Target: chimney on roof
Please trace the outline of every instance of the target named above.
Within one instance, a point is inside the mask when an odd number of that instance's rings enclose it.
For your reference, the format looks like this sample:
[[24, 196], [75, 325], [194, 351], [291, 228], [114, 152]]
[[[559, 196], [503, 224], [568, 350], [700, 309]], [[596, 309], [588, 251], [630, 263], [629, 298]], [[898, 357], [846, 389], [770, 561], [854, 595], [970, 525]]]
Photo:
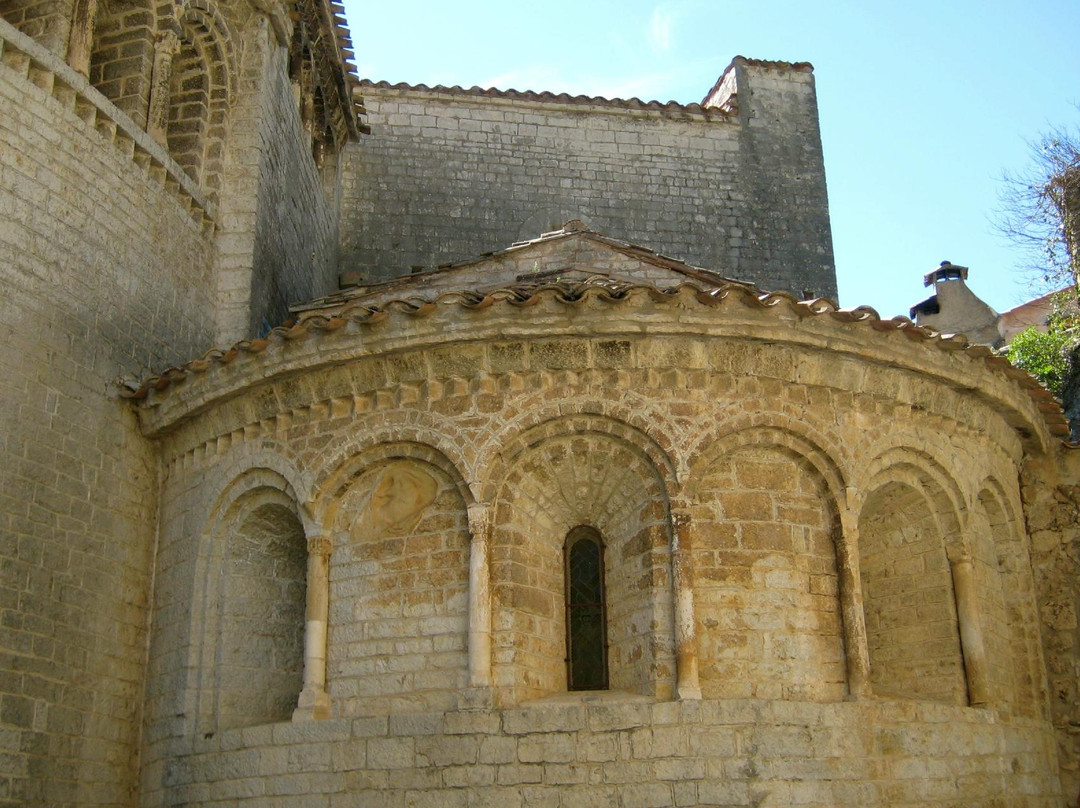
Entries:
[[924, 286], [934, 286], [934, 294], [910, 308], [910, 316], [918, 326], [925, 326], [943, 333], [964, 334], [973, 343], [997, 347], [1001, 342], [998, 313], [971, 291], [967, 286], [968, 268], [944, 260], [936, 269], [924, 276]]
[[924, 286], [928, 287], [943, 281], [966, 281], [969, 271], [967, 267], [952, 264], [950, 261], [946, 260], [941, 262], [939, 267], [933, 271], [924, 275]]

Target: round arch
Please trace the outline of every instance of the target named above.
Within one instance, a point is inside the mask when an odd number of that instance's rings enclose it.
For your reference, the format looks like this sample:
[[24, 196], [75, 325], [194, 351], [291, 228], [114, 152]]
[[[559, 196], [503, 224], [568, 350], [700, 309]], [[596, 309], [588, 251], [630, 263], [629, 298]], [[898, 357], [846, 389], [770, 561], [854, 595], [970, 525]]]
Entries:
[[968, 694], [952, 563], [969, 558], [971, 549], [963, 528], [969, 517], [962, 491], [952, 476], [928, 453], [906, 446], [893, 446], [881, 452], [860, 470], [865, 480], [858, 501], [859, 560], [872, 689], [879, 695], [930, 700], [956, 704], [967, 704]]
[[306, 603], [306, 535], [296, 490], [286, 477], [267, 466], [249, 466], [233, 478], [221, 493], [206, 523], [195, 583], [200, 590], [193, 619], [199, 621], [193, 634], [199, 638], [196, 647], [199, 676], [197, 720], [200, 731], [207, 732], [289, 719], [302, 685], [304, 612]]
[[834, 702], [847, 696], [848, 686], [838, 544], [841, 528], [840, 509], [845, 500], [845, 479], [836, 462], [817, 443], [777, 422], [777, 413], [759, 413], [729, 421], [698, 442], [682, 497], [693, 516], [694, 596], [702, 694], [713, 699], [759, 697]]
[[667, 698], [673, 691], [675, 674], [673, 604], [671, 586], [671, 531], [668, 486], [674, 474], [659, 449], [639, 432], [607, 417], [583, 414], [546, 421], [514, 438], [493, 464], [481, 490], [493, 506], [490, 558], [492, 605], [493, 676], [498, 700], [505, 705], [566, 690], [567, 682], [566, 539], [573, 530], [584, 528], [594, 531], [604, 551], [604, 591], [610, 688]]

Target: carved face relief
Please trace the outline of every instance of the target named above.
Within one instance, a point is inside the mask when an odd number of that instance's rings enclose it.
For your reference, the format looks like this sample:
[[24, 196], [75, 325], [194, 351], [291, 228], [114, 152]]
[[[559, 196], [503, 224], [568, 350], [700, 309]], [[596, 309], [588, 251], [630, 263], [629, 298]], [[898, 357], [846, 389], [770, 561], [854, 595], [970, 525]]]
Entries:
[[357, 527], [368, 530], [375, 535], [395, 534], [411, 530], [419, 521], [425, 509], [435, 501], [439, 485], [431, 475], [413, 466], [404, 464], [394, 464], [383, 471], [374, 487], [364, 518], [359, 519]]

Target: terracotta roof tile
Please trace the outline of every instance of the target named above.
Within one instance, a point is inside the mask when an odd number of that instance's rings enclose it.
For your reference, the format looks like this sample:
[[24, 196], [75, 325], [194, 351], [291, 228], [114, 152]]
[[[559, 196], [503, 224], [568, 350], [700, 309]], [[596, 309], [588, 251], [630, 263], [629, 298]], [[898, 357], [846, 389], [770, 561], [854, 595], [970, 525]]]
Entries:
[[[719, 283], [755, 287], [704, 268], [688, 264], [684, 261], [661, 254], [649, 248], [609, 236], [589, 229], [577, 220], [571, 220], [560, 229], [543, 233], [537, 238], [519, 241], [504, 249], [485, 252], [474, 258], [442, 264], [421, 273], [403, 274], [395, 278], [370, 284], [359, 284], [310, 301], [290, 306], [290, 311], [305, 316], [307, 312], [330, 306], [340, 305], [350, 299], [392, 290], [397, 287], [404, 289], [422, 285], [426, 279], [514, 253], [528, 247], [568, 238], [581, 237], [606, 246], [624, 255], [676, 272], [692, 280], [711, 286]], [[596, 272], [596, 278], [607, 277]]]
[[813, 65], [808, 62], [791, 62], [785, 61], [752, 59], [739, 55], [734, 57], [728, 65], [721, 73], [715, 84], [705, 95], [701, 103], [705, 104], [720, 88], [728, 74], [734, 67], [742, 65], [811, 73], [813, 72]]
[[789, 293], [764, 292], [744, 283], [725, 283], [706, 290], [690, 282], [669, 291], [642, 284], [592, 283], [585, 281], [509, 286], [485, 293], [469, 290], [446, 292], [433, 299], [413, 298], [391, 300], [377, 306], [358, 302], [328, 317], [312, 314], [301, 325], [291, 324], [275, 328], [263, 339], [240, 341], [226, 351], [215, 349], [179, 367], [173, 367], [120, 390], [123, 397], [137, 401], [145, 400], [151, 391], [162, 391], [185, 380], [189, 375], [203, 373], [215, 365], [241, 360], [246, 355], [261, 353], [271, 342], [317, 338], [323, 332], [336, 331], [348, 323], [372, 324], [393, 316], [425, 317], [441, 305], [456, 304], [466, 309], [484, 309], [502, 303], [520, 307], [531, 306], [546, 296], [568, 305], [579, 305], [591, 299], [615, 304], [626, 299], [636, 290], [644, 290], [656, 301], [678, 300], [687, 289], [700, 304], [713, 307], [731, 296], [748, 306], [792, 312], [800, 317], [828, 317], [851, 327], [869, 327], [877, 331], [898, 332], [930, 349], [965, 353], [971, 360], [984, 362], [992, 372], [1001, 373], [1028, 393], [1041, 412], [1051, 435], [1065, 439], [1069, 434], [1068, 423], [1054, 397], [1026, 372], [1013, 366], [984, 346], [972, 344], [960, 335], [945, 334], [919, 326], [901, 315], [885, 321], [872, 307], [841, 309], [828, 299], [799, 300]]
[[647, 101], [634, 97], [628, 99], [558, 93], [546, 91], [521, 91], [514, 89], [483, 88], [476, 86], [465, 88], [458, 85], [450, 87], [442, 85], [411, 84], [403, 82], [392, 84], [386, 81], [375, 81], [364, 79], [359, 82], [360, 89], [369, 88], [384, 89], [465, 97], [509, 100], [652, 111], [670, 114], [703, 116], [708, 119], [727, 120], [733, 118], [728, 112], [715, 109], [707, 109], [696, 103], [684, 104], [674, 101], [663, 102], [654, 100]]

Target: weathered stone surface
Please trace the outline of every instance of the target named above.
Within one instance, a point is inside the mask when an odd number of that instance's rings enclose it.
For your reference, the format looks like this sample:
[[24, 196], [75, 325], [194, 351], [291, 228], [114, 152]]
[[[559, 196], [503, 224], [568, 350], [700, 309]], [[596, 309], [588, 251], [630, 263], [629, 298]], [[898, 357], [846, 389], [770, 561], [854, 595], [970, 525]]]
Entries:
[[[628, 239], [749, 282], [818, 295], [836, 294], [812, 76], [807, 66], [737, 60], [713, 95], [725, 110], [369, 87], [373, 139], [347, 146], [349, 83], [339, 72], [332, 8], [302, 1], [291, 18], [275, 6], [206, 0], [160, 6], [4, 0], [0, 5], [0, 271], [4, 289], [0, 399], [0, 802], [6, 805], [432, 806], [955, 805], [1061, 806], [1080, 788], [1077, 744], [1077, 460], [1054, 445], [1041, 403], [995, 361], [864, 316], [763, 294], [617, 240]], [[575, 219], [585, 220], [547, 239], [369, 292], [336, 292], [340, 268], [376, 277], [497, 249]], [[605, 670], [604, 690], [567, 692], [568, 662], [584, 652]], [[598, 549], [599, 572], [574, 578], [567, 546], [584, 528]], [[136, 413], [115, 399], [117, 377], [144, 378]], [[237, 347], [196, 359], [213, 344], [245, 338]]]

